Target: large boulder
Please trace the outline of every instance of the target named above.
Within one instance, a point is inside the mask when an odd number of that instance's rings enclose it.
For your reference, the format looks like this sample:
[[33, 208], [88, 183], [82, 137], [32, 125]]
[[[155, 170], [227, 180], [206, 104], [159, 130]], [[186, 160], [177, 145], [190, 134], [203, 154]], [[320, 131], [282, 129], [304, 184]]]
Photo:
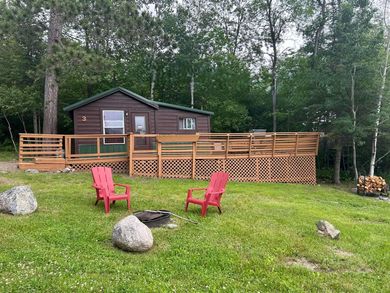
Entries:
[[117, 223], [114, 227], [112, 238], [113, 244], [117, 247], [125, 251], [138, 252], [143, 252], [149, 250], [153, 245], [153, 236], [151, 230], [136, 217], [137, 216], [130, 215]]
[[37, 209], [38, 205], [35, 197], [30, 187], [26, 186], [17, 186], [0, 194], [0, 212], [13, 214], [14, 215], [23, 215], [33, 213]]
[[317, 222], [316, 225], [318, 229], [318, 233], [322, 234], [322, 235], [331, 237], [333, 239], [339, 239], [340, 233], [340, 231], [335, 228], [332, 224], [327, 221], [323, 220], [321, 220]]

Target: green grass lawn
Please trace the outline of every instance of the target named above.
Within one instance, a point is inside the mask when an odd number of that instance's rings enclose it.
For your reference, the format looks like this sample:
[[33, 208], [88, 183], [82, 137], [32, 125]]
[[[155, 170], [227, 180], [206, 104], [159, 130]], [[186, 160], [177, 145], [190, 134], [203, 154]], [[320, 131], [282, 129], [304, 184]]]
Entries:
[[3, 161], [16, 161], [18, 159], [18, 155], [14, 152], [10, 151], [1, 151], [0, 154], [0, 162]]
[[[91, 177], [88, 173], [80, 174], [39, 174], [9, 173], [0, 175], [0, 192], [18, 184], [29, 184], [37, 196], [39, 207], [37, 213], [27, 216], [0, 215], [0, 291], [39, 291], [58, 292], [67, 291], [164, 292], [210, 291], [237, 292], [300, 292], [304, 291], [383, 292], [390, 292], [390, 204], [370, 198], [363, 198], [329, 186], [313, 186], [280, 184], [230, 183], [222, 201], [224, 213], [220, 216], [212, 206], [206, 218], [200, 218], [200, 207], [192, 205], [188, 214], [182, 212], [188, 187], [205, 186], [207, 182], [186, 180], [129, 179], [125, 176], [115, 176], [116, 182], [132, 184], [132, 210], [153, 209], [165, 209], [200, 222], [196, 225], [179, 220], [175, 220], [179, 227], [173, 230], [161, 228], [153, 229], [154, 247], [147, 253], [124, 253], [111, 245], [111, 235], [114, 224], [128, 214], [124, 201], [116, 203], [109, 216], [104, 215], [103, 203], [94, 206], [95, 193], [91, 186]], [[341, 239], [337, 241], [319, 236], [316, 231], [315, 222], [320, 219], [326, 219], [342, 231]], [[294, 265], [287, 265], [288, 261], [303, 258], [317, 266], [316, 272]], [[341, 251], [352, 255], [339, 255]]]

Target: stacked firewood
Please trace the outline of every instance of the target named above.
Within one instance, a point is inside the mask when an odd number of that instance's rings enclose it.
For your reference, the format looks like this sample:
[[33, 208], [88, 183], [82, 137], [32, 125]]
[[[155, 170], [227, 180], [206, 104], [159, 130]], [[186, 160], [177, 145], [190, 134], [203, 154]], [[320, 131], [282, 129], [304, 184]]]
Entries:
[[387, 193], [388, 189], [385, 179], [379, 176], [360, 176], [358, 180], [357, 189], [359, 193], [370, 194], [378, 193], [385, 194]]

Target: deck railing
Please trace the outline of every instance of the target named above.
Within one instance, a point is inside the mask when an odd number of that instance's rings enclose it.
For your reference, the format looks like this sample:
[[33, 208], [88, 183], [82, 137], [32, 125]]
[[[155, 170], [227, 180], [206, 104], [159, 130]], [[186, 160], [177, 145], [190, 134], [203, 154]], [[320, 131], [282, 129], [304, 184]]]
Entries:
[[194, 156], [200, 159], [205, 158], [209, 159], [247, 157], [276, 157], [306, 155], [317, 155], [319, 134], [312, 132], [298, 132], [296, 133], [265, 133], [261, 134], [251, 133], [199, 133], [195, 135], [170, 135], [148, 134], [105, 135], [101, 134], [73, 135], [20, 134], [19, 155], [19, 162], [29, 161], [36, 158], [63, 158], [67, 162], [77, 162], [85, 160], [96, 160], [116, 158], [123, 158], [154, 159], [160, 156], [169, 159], [188, 159]]
[[125, 162], [130, 175], [137, 173], [136, 168], [140, 164], [149, 164], [147, 168], [155, 170], [158, 177], [164, 176], [164, 161], [166, 168], [173, 161], [182, 161], [183, 169], [186, 173], [191, 168], [191, 178], [196, 177], [196, 160], [217, 160], [225, 162], [230, 159], [273, 158], [316, 157], [318, 150], [319, 134], [314, 132], [286, 132], [284, 133], [199, 133], [192, 135], [137, 134], [110, 135], [94, 134], [60, 135], [36, 134], [20, 134], [19, 155], [19, 167], [24, 168], [31, 167], [35, 164], [47, 169], [56, 168], [60, 166], [83, 164], [88, 167], [102, 163], [113, 162]]

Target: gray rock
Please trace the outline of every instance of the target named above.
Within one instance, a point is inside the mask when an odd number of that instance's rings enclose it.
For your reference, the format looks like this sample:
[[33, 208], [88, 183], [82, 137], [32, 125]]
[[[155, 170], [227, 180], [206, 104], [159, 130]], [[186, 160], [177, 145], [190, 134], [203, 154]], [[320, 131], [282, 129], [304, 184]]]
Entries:
[[71, 167], [67, 167], [65, 168], [60, 172], [65, 173], [69, 173], [74, 172], [74, 168], [73, 170]]
[[380, 200], [385, 201], [390, 203], [390, 197], [382, 196], [380, 196], [376, 199]]
[[25, 172], [26, 173], [36, 174], [39, 173], [39, 170], [35, 169], [26, 169]]
[[339, 239], [340, 231], [335, 228], [332, 224], [324, 220], [321, 220], [316, 223], [318, 229], [318, 233], [323, 234], [321, 235], [329, 236], [333, 239]]
[[113, 244], [117, 247], [125, 251], [138, 252], [143, 252], [148, 250], [152, 248], [153, 244], [153, 236], [151, 230], [136, 217], [132, 215], [130, 215], [117, 223], [114, 227], [112, 238]]
[[26, 186], [17, 186], [0, 194], [0, 212], [13, 214], [14, 215], [23, 215], [33, 213], [37, 209], [38, 205], [35, 197], [30, 187]]
[[172, 223], [170, 223], [164, 226], [167, 228], [172, 229], [176, 229], [178, 226], [179, 225]]

